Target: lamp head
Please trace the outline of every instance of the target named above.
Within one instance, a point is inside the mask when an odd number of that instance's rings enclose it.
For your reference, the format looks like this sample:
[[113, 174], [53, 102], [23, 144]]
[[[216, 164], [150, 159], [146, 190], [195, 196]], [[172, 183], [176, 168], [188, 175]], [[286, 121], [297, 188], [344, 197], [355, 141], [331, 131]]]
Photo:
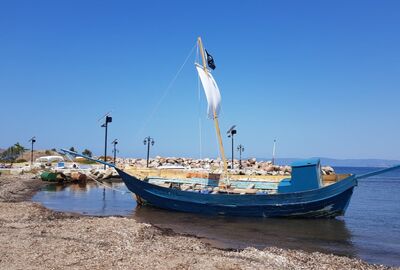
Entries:
[[235, 129], [236, 125], [233, 125], [227, 132], [227, 134], [231, 134], [234, 129]]

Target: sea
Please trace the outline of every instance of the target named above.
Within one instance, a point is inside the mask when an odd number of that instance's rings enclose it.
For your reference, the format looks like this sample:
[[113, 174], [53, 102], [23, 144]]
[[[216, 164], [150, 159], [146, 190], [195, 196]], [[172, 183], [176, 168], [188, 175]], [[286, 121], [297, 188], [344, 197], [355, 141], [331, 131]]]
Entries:
[[[276, 247], [288, 249], [299, 249], [310, 252], [322, 252], [362, 259], [370, 263], [381, 264], [400, 267], [400, 170], [373, 177], [359, 180], [358, 185], [355, 189], [345, 216], [334, 219], [291, 219], [227, 217], [219, 216], [214, 217], [163, 210], [147, 206], [139, 207], [123, 183], [113, 183], [106, 186], [94, 183], [61, 185], [57, 184], [51, 184], [45, 187], [33, 197], [33, 201], [41, 203], [46, 207], [58, 211], [79, 213], [84, 215], [105, 216], [125, 216], [163, 228], [169, 228], [178, 233], [193, 235], [215, 247], [234, 250], [238, 250], [250, 247], [261, 249], [268, 247]], [[359, 175], [379, 169], [362, 167], [335, 167], [336, 173], [351, 173]]]

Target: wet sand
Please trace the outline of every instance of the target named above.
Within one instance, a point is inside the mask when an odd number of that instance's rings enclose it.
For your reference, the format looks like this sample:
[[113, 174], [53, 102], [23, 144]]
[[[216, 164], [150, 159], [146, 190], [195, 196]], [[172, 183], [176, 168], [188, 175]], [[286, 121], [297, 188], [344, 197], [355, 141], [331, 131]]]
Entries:
[[51, 211], [38, 204], [29, 201], [30, 197], [43, 185], [42, 181], [33, 179], [31, 174], [21, 176], [0, 176], [0, 255], [0, 269], [132, 269], [391, 269], [388, 267], [369, 264], [356, 259], [352, 259], [342, 256], [329, 255], [316, 252], [308, 253], [303, 251], [268, 248], [261, 250], [250, 248], [236, 251], [216, 249], [189, 235], [178, 235], [171, 230], [158, 228], [149, 224], [139, 222], [131, 218], [117, 217], [91, 217]]

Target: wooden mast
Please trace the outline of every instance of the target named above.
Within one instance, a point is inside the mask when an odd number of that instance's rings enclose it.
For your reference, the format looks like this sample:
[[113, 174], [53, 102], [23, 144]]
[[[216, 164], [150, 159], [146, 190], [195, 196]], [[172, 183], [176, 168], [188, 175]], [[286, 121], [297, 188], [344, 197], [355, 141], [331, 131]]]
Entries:
[[[227, 161], [226, 159], [222, 141], [222, 139], [219, 126], [218, 117], [217, 117], [215, 109], [214, 108], [213, 113], [214, 117], [213, 118], [217, 135], [219, 144], [220, 151], [223, 162], [224, 173], [227, 177]], [[202, 58], [203, 66], [203, 68], [206, 74], [208, 75], [207, 65], [202, 42], [201, 37], [198, 37], [198, 43], [200, 50]]]

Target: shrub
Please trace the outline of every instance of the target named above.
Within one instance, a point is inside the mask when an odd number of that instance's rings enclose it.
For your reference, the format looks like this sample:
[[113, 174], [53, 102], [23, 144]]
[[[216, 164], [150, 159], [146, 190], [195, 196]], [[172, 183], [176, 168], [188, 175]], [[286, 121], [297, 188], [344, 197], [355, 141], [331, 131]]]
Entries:
[[[106, 161], [110, 161], [113, 160], [112, 157], [108, 156], [106, 157]], [[104, 160], [104, 156], [101, 156], [97, 159], [101, 160]]]
[[92, 153], [89, 149], [85, 149], [82, 153], [82, 154], [87, 156], [92, 157]]
[[96, 162], [94, 161], [89, 160], [85, 159], [78, 159], [80, 160], [75, 160], [76, 163], [83, 164], [96, 164]]

